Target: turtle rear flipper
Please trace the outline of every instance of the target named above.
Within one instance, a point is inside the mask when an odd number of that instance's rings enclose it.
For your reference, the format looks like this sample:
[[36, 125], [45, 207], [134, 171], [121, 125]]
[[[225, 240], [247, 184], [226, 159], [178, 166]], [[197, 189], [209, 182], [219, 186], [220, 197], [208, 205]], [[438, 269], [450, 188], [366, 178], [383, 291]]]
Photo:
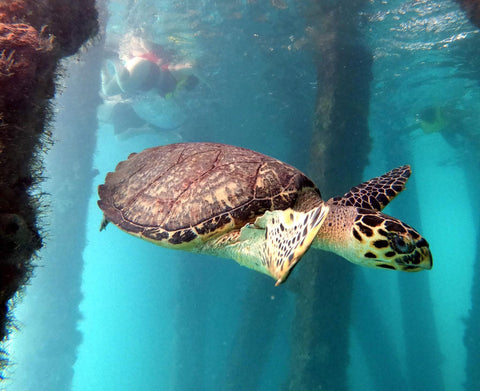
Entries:
[[258, 229], [265, 229], [265, 241], [260, 255], [261, 261], [267, 273], [276, 279], [276, 285], [283, 283], [287, 278], [292, 269], [308, 249], [318, 232], [327, 215], [329, 208], [324, 204], [305, 213], [296, 211], [291, 209], [267, 212], [262, 216], [257, 219], [253, 226]]
[[396, 168], [381, 176], [377, 177], [351, 188], [347, 193], [342, 196], [335, 197], [330, 199], [327, 204], [333, 205], [352, 206], [366, 209], [370, 209], [380, 211], [387, 206], [389, 202], [393, 200], [400, 192], [404, 190], [407, 181], [411, 173], [411, 169], [409, 165], [406, 165]]

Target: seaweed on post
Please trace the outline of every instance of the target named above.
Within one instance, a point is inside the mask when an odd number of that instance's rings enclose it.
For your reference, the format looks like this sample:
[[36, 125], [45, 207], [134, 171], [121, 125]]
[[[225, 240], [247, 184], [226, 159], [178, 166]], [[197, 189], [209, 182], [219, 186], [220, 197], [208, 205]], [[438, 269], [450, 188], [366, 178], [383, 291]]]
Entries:
[[[310, 175], [319, 186], [330, 189], [333, 194], [341, 194], [353, 183], [359, 183], [370, 152], [370, 137], [367, 123], [371, 74], [371, 52], [362, 44], [359, 23], [359, 10], [368, 4], [365, 0], [322, 3], [307, 2], [304, 9], [309, 27], [316, 66], [318, 90], [310, 153]], [[351, 294], [353, 275], [351, 265], [341, 262], [330, 255], [309, 253], [297, 271], [303, 282], [296, 290], [296, 315], [293, 323], [292, 336], [293, 341], [289, 382], [284, 388], [291, 390], [312, 389], [347, 390], [347, 370], [349, 359], [349, 337]]]
[[[0, 261], [0, 341], [5, 341], [12, 326], [9, 313], [12, 300], [30, 280], [35, 263], [34, 258], [43, 243], [39, 219], [42, 207], [41, 195], [34, 186], [42, 180], [42, 157], [50, 142], [47, 135], [51, 118], [50, 101], [55, 92], [55, 81], [57, 77], [57, 65], [62, 57], [75, 53], [84, 41], [98, 33], [97, 14], [94, 1], [72, 1], [66, 7], [63, 1], [51, 0], [39, 2], [35, 0], [19, 0], [0, 3], [0, 196], [0, 246], [2, 250]], [[3, 350], [0, 361], [0, 372], [3, 376], [7, 360]]]

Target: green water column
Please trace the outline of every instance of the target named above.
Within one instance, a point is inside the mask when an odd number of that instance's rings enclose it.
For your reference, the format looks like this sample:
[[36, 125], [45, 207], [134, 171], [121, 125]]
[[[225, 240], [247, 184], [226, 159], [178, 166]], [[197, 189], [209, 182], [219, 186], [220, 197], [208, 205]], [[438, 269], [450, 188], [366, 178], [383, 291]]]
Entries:
[[[368, 2], [361, 0], [327, 1], [306, 3], [304, 12], [314, 48], [314, 60], [316, 64], [318, 89], [310, 152], [311, 162], [308, 174], [323, 189], [329, 189], [324, 199], [336, 194], [342, 194], [353, 185], [362, 182], [362, 174], [367, 162], [371, 144], [367, 122], [369, 107], [369, 93], [371, 76], [372, 56], [368, 48], [363, 45], [359, 28], [359, 12]], [[296, 314], [292, 327], [293, 338], [290, 374], [286, 389], [293, 390], [332, 390], [339, 391], [347, 389], [347, 369], [349, 362], [349, 343], [350, 309], [354, 266], [333, 255], [311, 251], [301, 262], [297, 271], [300, 283], [295, 283], [296, 299]]]

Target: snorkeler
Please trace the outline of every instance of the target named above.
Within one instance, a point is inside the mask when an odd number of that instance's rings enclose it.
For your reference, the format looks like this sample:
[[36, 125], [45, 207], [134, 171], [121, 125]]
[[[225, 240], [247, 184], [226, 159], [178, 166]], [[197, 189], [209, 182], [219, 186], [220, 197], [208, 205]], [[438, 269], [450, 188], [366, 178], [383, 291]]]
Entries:
[[122, 64], [119, 60], [113, 59], [108, 60], [106, 66], [103, 70], [102, 75], [102, 85], [104, 95], [109, 96], [120, 94], [130, 96], [134, 94], [156, 89], [163, 98], [169, 93], [175, 91], [177, 81], [167, 69], [163, 69], [159, 67], [153, 62], [142, 57], [135, 57]]
[[445, 115], [443, 107], [436, 106], [438, 107], [428, 107], [420, 111], [417, 115], [417, 121], [424, 133], [428, 134], [432, 133], [445, 131], [448, 130], [448, 122]]
[[457, 149], [469, 149], [474, 145], [476, 149], [480, 144], [480, 134], [472, 129], [467, 123], [471, 121], [470, 117], [472, 113], [466, 110], [460, 109], [456, 107], [448, 105], [430, 106], [423, 109], [416, 115], [417, 124], [425, 134], [429, 134], [438, 133], [453, 147]]
[[[111, 58], [107, 60], [102, 72], [102, 91], [106, 97], [120, 94], [128, 96], [135, 94], [153, 90], [163, 97], [169, 97], [176, 92], [183, 88], [190, 91], [198, 85], [198, 78], [191, 74], [185, 74], [185, 70], [191, 68], [191, 64], [172, 64], [170, 56], [161, 45], [146, 41], [142, 39], [136, 38], [129, 41], [133, 48], [126, 55], [127, 58], [124, 63], [118, 58]], [[178, 81], [174, 74], [174, 73], [178, 75]]]
[[199, 82], [197, 77], [191, 74], [191, 63], [174, 64], [171, 55], [162, 46], [131, 35], [126, 35], [116, 51], [111, 51], [102, 70], [102, 92], [106, 100], [103, 106], [103, 116], [105, 120], [113, 124], [115, 135], [122, 139], [130, 135], [172, 130], [177, 129], [186, 118], [173, 98], [181, 91], [191, 91], [197, 86]]

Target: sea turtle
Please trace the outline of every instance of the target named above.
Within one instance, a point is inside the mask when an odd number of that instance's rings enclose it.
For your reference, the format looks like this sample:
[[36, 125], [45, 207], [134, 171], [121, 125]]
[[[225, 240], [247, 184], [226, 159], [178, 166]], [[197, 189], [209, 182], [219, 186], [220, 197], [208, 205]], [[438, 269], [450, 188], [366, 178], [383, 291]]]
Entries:
[[99, 186], [99, 206], [105, 214], [101, 229], [111, 222], [126, 232], [164, 247], [231, 258], [243, 265], [273, 277], [278, 285], [286, 280], [291, 270], [310, 246], [333, 252], [354, 263], [369, 267], [413, 271], [432, 268], [432, 259], [428, 243], [417, 231], [400, 221], [379, 212], [404, 188], [411, 172], [408, 164], [354, 187], [344, 195], [324, 202], [318, 189], [310, 179], [297, 169], [276, 159], [244, 148], [214, 143], [179, 143], [146, 149], [139, 153], [132, 153], [127, 160], [119, 163], [114, 172], [108, 173], [104, 184]]

